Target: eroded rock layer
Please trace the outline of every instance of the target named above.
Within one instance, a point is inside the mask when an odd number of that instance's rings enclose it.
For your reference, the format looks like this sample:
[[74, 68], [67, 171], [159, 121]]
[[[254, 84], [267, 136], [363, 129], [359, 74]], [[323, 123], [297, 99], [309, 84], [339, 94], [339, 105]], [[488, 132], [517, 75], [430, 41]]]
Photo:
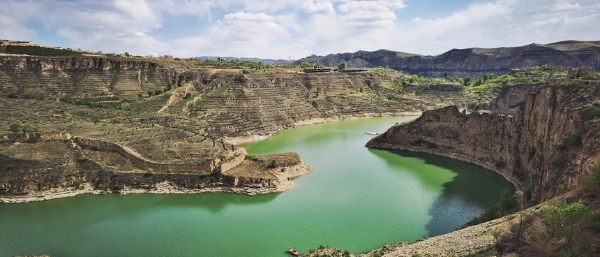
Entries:
[[600, 131], [598, 122], [582, 118], [581, 109], [597, 101], [600, 95], [600, 88], [597, 82], [585, 82], [583, 86], [578, 84], [551, 86], [544, 86], [540, 91], [529, 96], [525, 106], [520, 108], [514, 116], [506, 116], [493, 114], [465, 113], [452, 106], [426, 112], [419, 118], [412, 122], [395, 126], [367, 143], [366, 147], [423, 152], [450, 157], [473, 163], [498, 172], [518, 186], [535, 185], [535, 190], [532, 199], [538, 201], [542, 198], [542, 192], [556, 192], [559, 185], [567, 186], [580, 184], [580, 177], [598, 161], [600, 152]]

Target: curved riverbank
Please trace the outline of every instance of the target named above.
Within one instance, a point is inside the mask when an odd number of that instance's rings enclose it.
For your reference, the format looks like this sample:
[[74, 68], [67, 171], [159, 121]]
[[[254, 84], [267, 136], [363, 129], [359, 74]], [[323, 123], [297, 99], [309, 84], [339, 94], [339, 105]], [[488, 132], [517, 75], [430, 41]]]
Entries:
[[259, 187], [255, 184], [240, 186], [220, 186], [200, 188], [188, 188], [180, 187], [167, 180], [156, 184], [151, 188], [143, 188], [125, 187], [118, 191], [102, 190], [94, 189], [92, 185], [85, 183], [80, 189], [74, 188], [54, 189], [41, 192], [37, 192], [21, 196], [17, 195], [0, 197], [0, 203], [23, 203], [56, 199], [75, 196], [82, 194], [94, 194], [98, 195], [114, 193], [125, 195], [130, 194], [184, 194], [207, 193], [214, 193], [219, 192], [252, 195], [265, 194], [283, 192], [294, 188], [295, 184], [291, 179], [310, 173], [314, 169], [309, 165], [301, 161], [299, 164], [286, 168], [286, 172], [282, 174], [277, 174], [277, 182], [271, 183], [272, 187]]
[[254, 142], [266, 139], [274, 135], [278, 134], [284, 129], [286, 129], [304, 126], [338, 121], [349, 120], [353, 120], [365, 118], [386, 117], [394, 117], [421, 116], [423, 112], [402, 112], [398, 113], [370, 113], [355, 115], [344, 115], [328, 118], [314, 118], [312, 119], [294, 122], [292, 125], [283, 127], [273, 133], [266, 133], [263, 135], [254, 135], [225, 138], [228, 143], [235, 145], [239, 145], [247, 143]]

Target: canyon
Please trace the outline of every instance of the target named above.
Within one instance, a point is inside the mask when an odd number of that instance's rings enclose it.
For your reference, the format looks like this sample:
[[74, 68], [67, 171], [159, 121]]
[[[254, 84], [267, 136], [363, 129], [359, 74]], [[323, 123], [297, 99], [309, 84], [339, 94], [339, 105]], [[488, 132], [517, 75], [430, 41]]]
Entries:
[[[312, 170], [295, 152], [251, 157], [236, 143], [274, 135], [284, 129], [309, 124], [362, 117], [391, 116], [422, 114], [420, 118], [405, 124], [398, 124], [367, 143], [366, 147], [429, 153], [469, 162], [497, 172], [513, 183], [532, 205], [580, 186], [582, 177], [600, 160], [598, 117], [590, 117], [583, 111], [598, 108], [600, 94], [596, 72], [600, 67], [590, 56], [598, 53], [598, 42], [567, 42], [544, 45], [531, 45], [518, 48], [453, 50], [436, 57], [407, 56], [385, 51], [332, 55], [330, 61], [388, 67], [424, 76], [442, 77], [446, 71], [452, 76], [468, 76], [499, 75], [481, 85], [464, 84], [462, 80], [428, 80], [385, 68], [355, 73], [304, 73], [297, 69], [281, 67], [250, 69], [236, 66], [214, 67], [205, 62], [185, 60], [173, 61], [97, 56], [45, 57], [21, 55], [0, 55], [0, 100], [4, 115], [0, 122], [0, 202], [11, 203], [43, 200], [83, 193], [176, 193], [225, 192], [255, 194], [284, 191], [294, 186], [290, 180]], [[42, 132], [10, 131], [13, 124], [40, 125]], [[569, 67], [579, 68], [588, 75], [570, 75]], [[304, 61], [325, 60], [320, 57], [307, 57]]]

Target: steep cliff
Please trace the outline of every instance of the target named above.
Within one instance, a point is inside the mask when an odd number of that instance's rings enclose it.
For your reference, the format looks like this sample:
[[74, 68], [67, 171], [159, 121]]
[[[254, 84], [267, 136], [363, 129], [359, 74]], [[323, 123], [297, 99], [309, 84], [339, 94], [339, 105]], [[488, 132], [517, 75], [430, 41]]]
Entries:
[[455, 158], [476, 164], [498, 172], [521, 188], [527, 185], [535, 185], [535, 189], [529, 197], [536, 202], [542, 199], [547, 194], [558, 193], [558, 190], [579, 184], [581, 175], [588, 171], [600, 158], [600, 124], [595, 120], [582, 119], [581, 108], [594, 103], [600, 99], [600, 87], [598, 82], [576, 81], [566, 85], [548, 85], [528, 97], [526, 105], [520, 108], [514, 116], [505, 116], [493, 114], [463, 113], [453, 106], [425, 112], [421, 117], [412, 122], [395, 126], [367, 143], [366, 147], [424, 152]]
[[12, 56], [0, 56], [0, 91], [33, 95], [37, 94], [45, 96], [46, 98], [67, 96], [80, 97], [124, 97], [129, 98], [134, 97], [139, 93], [164, 87], [169, 83], [177, 83], [177, 74], [182, 71], [180, 67], [166, 67], [158, 63], [142, 60], [101, 57], [88, 57], [84, 56], [72, 57], [52, 57]]
[[298, 60], [297, 63], [307, 62], [336, 65], [342, 62], [346, 62], [355, 67], [387, 67], [421, 76], [436, 77], [442, 77], [446, 71], [451, 76], [464, 76], [481, 77], [487, 73], [500, 74], [507, 73], [510, 69], [544, 65], [545, 64], [555, 67], [574, 68], [585, 68], [600, 71], [600, 43], [596, 41], [564, 41], [550, 44], [533, 44], [517, 47], [508, 47], [488, 49], [479, 48], [459, 49], [454, 49], [437, 56], [423, 56], [401, 53], [385, 50], [380, 50], [372, 52], [362, 51], [354, 53], [333, 54], [325, 56], [311, 56]]

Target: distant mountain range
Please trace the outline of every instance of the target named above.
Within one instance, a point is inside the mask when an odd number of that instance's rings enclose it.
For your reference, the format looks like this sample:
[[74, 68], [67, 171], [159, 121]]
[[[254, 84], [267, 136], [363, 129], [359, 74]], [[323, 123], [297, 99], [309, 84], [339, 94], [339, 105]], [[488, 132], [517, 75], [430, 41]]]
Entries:
[[271, 65], [278, 64], [288, 64], [294, 62], [295, 60], [272, 59], [253, 58], [239, 57], [229, 57], [207, 56], [202, 56], [200, 57], [194, 57], [194, 59], [201, 60], [215, 60], [224, 59], [228, 61], [243, 61], [260, 62]]
[[297, 65], [303, 62], [318, 63], [324, 65], [333, 66], [346, 61], [350, 67], [361, 68], [386, 67], [421, 76], [442, 77], [446, 71], [451, 76], [467, 76], [478, 77], [488, 73], [503, 74], [515, 68], [522, 68], [534, 66], [548, 65], [553, 67], [576, 68], [584, 68], [600, 71], [600, 41], [562, 41], [549, 44], [533, 44], [517, 47], [483, 48], [454, 49], [437, 56], [427, 56], [386, 50], [368, 51], [360, 51], [353, 53], [342, 53], [323, 56], [312, 55], [293, 62]]

